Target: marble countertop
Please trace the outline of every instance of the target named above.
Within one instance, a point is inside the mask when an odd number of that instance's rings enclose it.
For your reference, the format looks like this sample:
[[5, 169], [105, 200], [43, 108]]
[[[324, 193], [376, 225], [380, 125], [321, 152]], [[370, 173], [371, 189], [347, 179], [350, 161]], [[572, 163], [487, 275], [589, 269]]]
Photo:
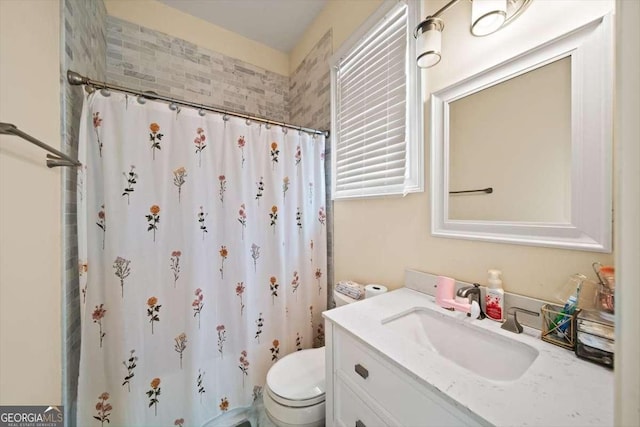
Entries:
[[[472, 320], [463, 313], [447, 311], [436, 305], [433, 297], [407, 288], [402, 288], [370, 299], [324, 312], [323, 316], [372, 347], [382, 356], [392, 361], [417, 380], [435, 388], [489, 424], [500, 426], [613, 426], [613, 412], [614, 376], [611, 370], [577, 358], [573, 352], [542, 341], [539, 337], [540, 331], [525, 327], [523, 334], [515, 334], [501, 329], [501, 324], [488, 319]], [[465, 369], [383, 326], [381, 321], [415, 307], [426, 307], [448, 316], [471, 322], [476, 326], [529, 345], [538, 350], [539, 355], [521, 377], [513, 381], [495, 381], [484, 378]], [[464, 342], [460, 347], [464, 352]]]

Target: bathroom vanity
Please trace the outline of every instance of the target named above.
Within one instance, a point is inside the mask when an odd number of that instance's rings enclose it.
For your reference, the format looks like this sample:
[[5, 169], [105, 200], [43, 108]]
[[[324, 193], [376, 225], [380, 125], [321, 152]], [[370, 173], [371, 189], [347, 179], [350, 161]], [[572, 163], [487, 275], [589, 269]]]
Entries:
[[432, 296], [407, 288], [402, 289], [323, 313], [326, 324], [326, 426], [376, 427], [381, 426], [478, 426], [499, 425], [566, 426], [613, 425], [613, 371], [576, 358], [572, 352], [541, 341], [537, 330], [525, 327], [525, 333], [516, 334], [501, 329], [499, 323], [488, 319], [472, 320], [463, 313], [447, 311], [436, 305]]

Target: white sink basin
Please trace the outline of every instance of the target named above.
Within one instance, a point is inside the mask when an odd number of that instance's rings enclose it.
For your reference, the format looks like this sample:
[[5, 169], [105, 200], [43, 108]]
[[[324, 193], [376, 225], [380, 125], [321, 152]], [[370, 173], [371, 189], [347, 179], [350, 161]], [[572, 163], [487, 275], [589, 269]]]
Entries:
[[[414, 342], [420, 346], [428, 349], [472, 372], [487, 379], [501, 381], [513, 381], [522, 376], [538, 356], [538, 350], [526, 344], [474, 326], [467, 321], [462, 321], [427, 308], [417, 307], [383, 320], [382, 324], [399, 335]], [[487, 319], [482, 322], [492, 322]]]

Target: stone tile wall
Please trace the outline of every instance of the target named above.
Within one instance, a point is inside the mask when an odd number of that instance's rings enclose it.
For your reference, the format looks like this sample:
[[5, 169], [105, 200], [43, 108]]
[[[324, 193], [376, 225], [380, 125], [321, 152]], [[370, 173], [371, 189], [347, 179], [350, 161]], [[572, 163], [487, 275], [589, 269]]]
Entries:
[[319, 129], [330, 129], [330, 85], [329, 62], [332, 52], [332, 31], [328, 31], [316, 44], [290, 78], [201, 47], [184, 40], [113, 17], [107, 16], [107, 81], [140, 90], [151, 90], [177, 98], [231, 109], [297, 125]]
[[[106, 75], [106, 41], [105, 34], [106, 10], [102, 0], [61, 0], [61, 21], [63, 25], [61, 32], [61, 86], [63, 95], [61, 100], [62, 122], [62, 151], [76, 159], [78, 151], [78, 134], [84, 94], [82, 87], [68, 85], [66, 78], [67, 68], [96, 79], [104, 79]], [[77, 231], [77, 201], [76, 197], [77, 181], [75, 169], [70, 167], [64, 167], [62, 173], [62, 211], [63, 261], [63, 337], [63, 401], [66, 426], [76, 426], [75, 414], [80, 353], [80, 306]]]
[[330, 113], [330, 67], [329, 63], [332, 53], [332, 32], [330, 29], [316, 44], [290, 77], [289, 91], [290, 97], [290, 102], [289, 106], [291, 123], [305, 127], [324, 130], [330, 129], [331, 118]]
[[289, 78], [247, 63], [201, 47], [184, 40], [110, 16], [107, 19], [107, 81], [112, 83], [143, 90], [150, 90], [176, 98], [255, 115], [289, 123], [288, 95], [289, 89]]
[[[330, 102], [331, 98], [330, 87], [330, 59], [332, 55], [332, 33], [330, 29], [316, 44], [291, 76], [289, 88], [290, 100], [289, 106], [291, 123], [302, 126], [317, 129], [330, 130], [331, 116]], [[331, 144], [327, 139], [325, 153], [326, 202], [327, 222], [327, 242], [328, 254], [327, 276], [328, 284], [327, 289], [328, 307], [331, 307], [333, 300], [334, 271], [333, 266], [333, 205], [331, 189]]]

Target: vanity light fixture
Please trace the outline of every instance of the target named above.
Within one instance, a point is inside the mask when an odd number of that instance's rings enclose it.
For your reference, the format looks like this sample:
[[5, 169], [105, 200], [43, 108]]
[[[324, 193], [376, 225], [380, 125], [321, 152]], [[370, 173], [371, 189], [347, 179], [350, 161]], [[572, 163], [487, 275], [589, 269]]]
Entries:
[[429, 68], [440, 62], [441, 56], [441, 44], [442, 32], [444, 28], [444, 22], [442, 19], [435, 17], [427, 17], [421, 24], [420, 28], [422, 32], [421, 36], [417, 38], [417, 65], [421, 68]]
[[[491, 34], [505, 27], [523, 13], [532, 0], [470, 0], [472, 5], [470, 31], [472, 35], [479, 37]], [[414, 36], [417, 40], [417, 65], [421, 68], [429, 68], [439, 63], [441, 58], [441, 50], [442, 32], [444, 28], [444, 21], [438, 17], [461, 0], [452, 0], [433, 14], [426, 17], [415, 29]]]

